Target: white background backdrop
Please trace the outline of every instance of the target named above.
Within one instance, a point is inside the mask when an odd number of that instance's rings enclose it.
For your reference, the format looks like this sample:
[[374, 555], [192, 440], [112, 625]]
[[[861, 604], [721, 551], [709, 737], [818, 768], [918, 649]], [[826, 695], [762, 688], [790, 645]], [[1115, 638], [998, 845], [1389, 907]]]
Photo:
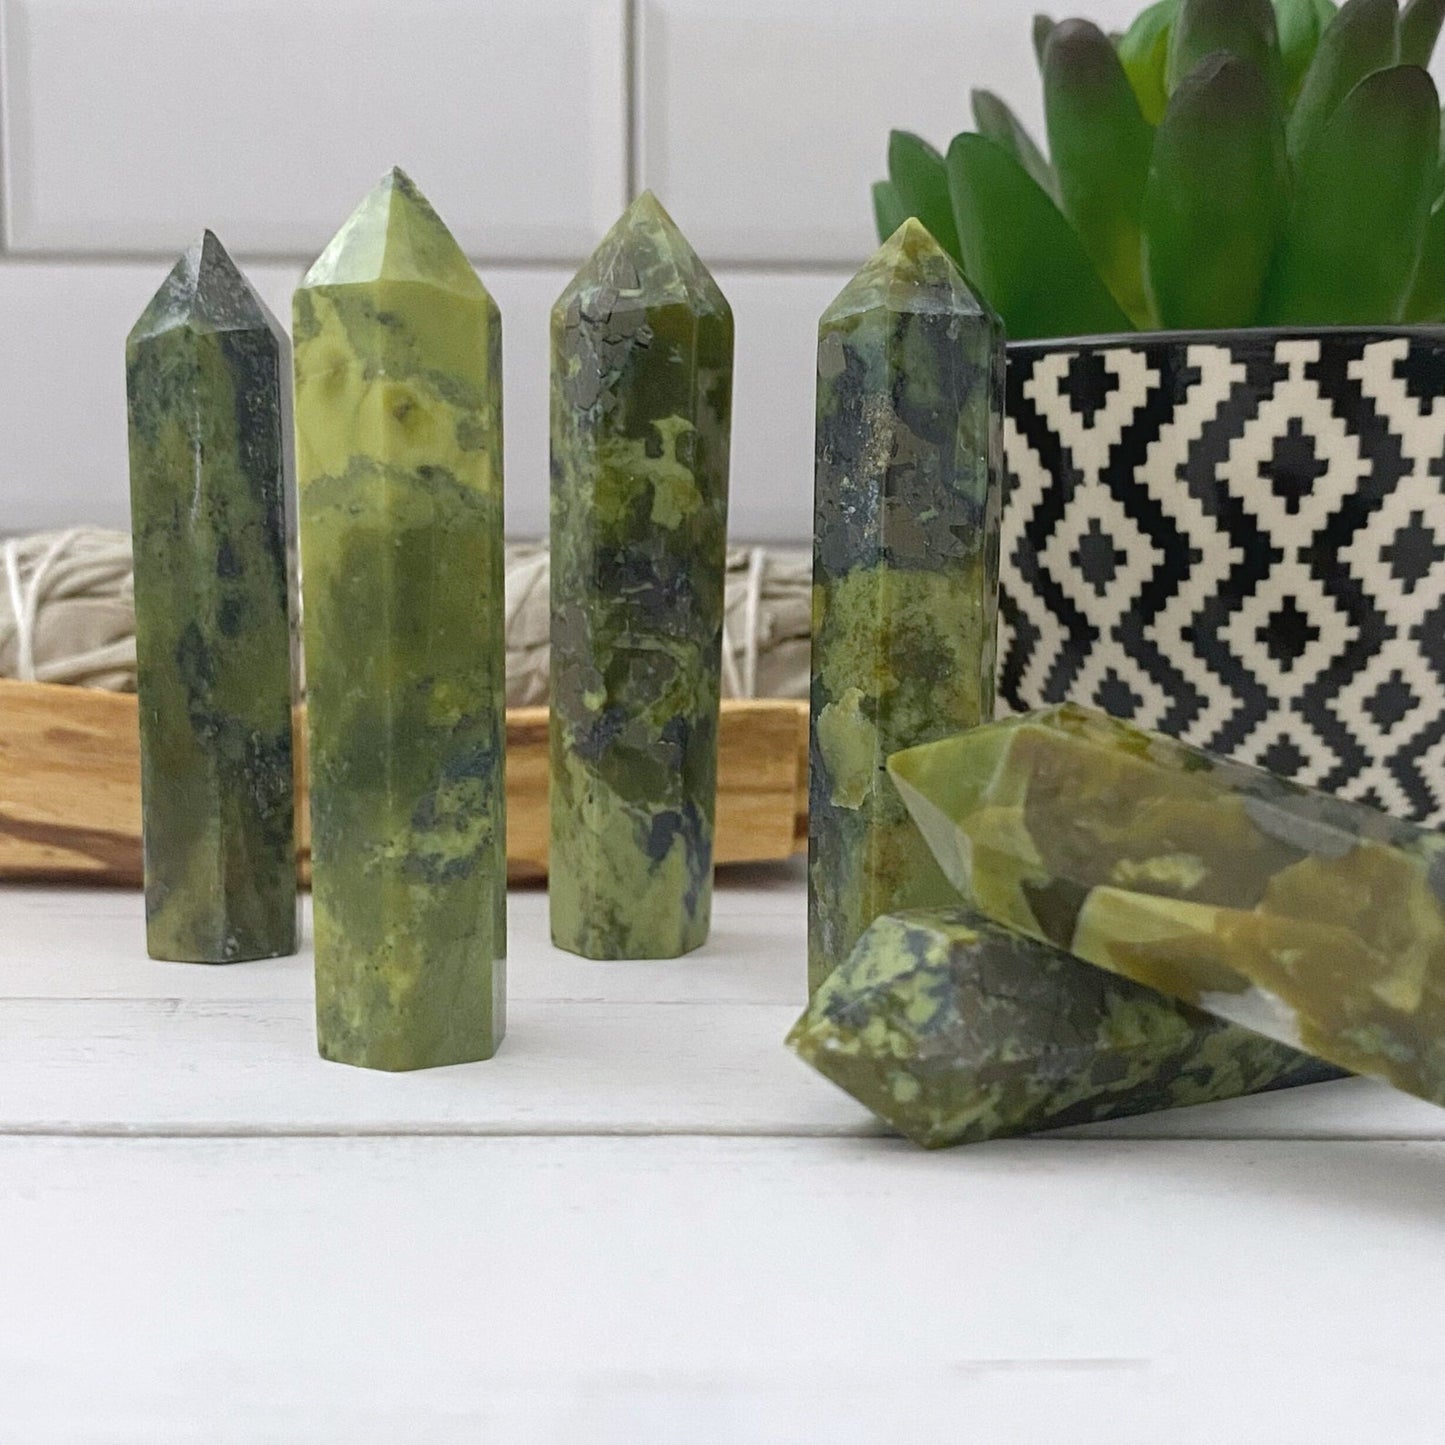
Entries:
[[[0, 0], [0, 533], [87, 521], [127, 526], [123, 336], [177, 254], [207, 225], [215, 229], [283, 320], [295, 278], [369, 186], [394, 162], [408, 169], [467, 247], [502, 307], [505, 338], [508, 532], [528, 536], [546, 527], [546, 312], [576, 266], [639, 187], [653, 186], [710, 266], [734, 305], [738, 331], [732, 530], [737, 539], [803, 539], [810, 531], [814, 327], [817, 315], [873, 246], [868, 184], [882, 174], [889, 126], [914, 128], [940, 145], [969, 124], [968, 91], [979, 84], [999, 91], [1042, 130], [1027, 0], [403, 0]], [[1114, 28], [1133, 15], [1137, 0], [1081, 0], [1080, 11]]]

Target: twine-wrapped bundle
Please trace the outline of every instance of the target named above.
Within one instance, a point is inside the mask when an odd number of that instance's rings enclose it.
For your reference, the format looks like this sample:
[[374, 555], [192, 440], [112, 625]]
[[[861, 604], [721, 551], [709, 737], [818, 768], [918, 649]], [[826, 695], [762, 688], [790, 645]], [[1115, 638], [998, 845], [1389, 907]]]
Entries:
[[0, 548], [4, 577], [0, 592], [0, 676], [121, 691], [134, 690], [136, 668], [130, 539], [125, 534], [92, 528], [73, 529], [5, 539]]
[[[0, 676], [128, 691], [135, 689], [134, 615], [130, 539], [126, 534], [92, 527], [8, 539], [0, 545], [5, 584], [0, 589]], [[807, 697], [809, 681], [811, 560], [804, 549], [737, 548], [729, 552], [724, 625], [723, 694], [732, 697]], [[550, 615], [548, 558], [545, 543], [507, 544], [506, 621], [508, 706], [546, 703], [548, 683]]]

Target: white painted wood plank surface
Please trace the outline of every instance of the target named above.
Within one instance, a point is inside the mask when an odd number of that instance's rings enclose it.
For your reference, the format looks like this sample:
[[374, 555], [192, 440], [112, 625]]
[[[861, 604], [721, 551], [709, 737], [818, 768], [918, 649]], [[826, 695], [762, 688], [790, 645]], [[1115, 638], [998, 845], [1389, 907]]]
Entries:
[[828, 1442], [918, 1440], [1121, 1442], [1438, 1442], [1438, 1378], [1445, 1365], [1445, 1147], [1434, 1111], [1359, 1080], [937, 1155], [879, 1135], [863, 1111], [787, 1055], [779, 1040], [801, 1003], [804, 929], [800, 870], [743, 869], [718, 891], [715, 939], [694, 958], [670, 964], [588, 964], [550, 949], [543, 892], [512, 894], [512, 1032], [492, 1063], [394, 1077], [325, 1064], [314, 1056], [308, 957], [217, 969], [146, 961], [136, 893], [0, 889], [0, 1439], [30, 1442], [463, 1442]]
[[[785, 1003], [801, 1009], [805, 991], [802, 861], [794, 865], [723, 868], [708, 945], [683, 960], [597, 963], [550, 947], [545, 888], [514, 888], [509, 895], [509, 993], [512, 1000], [605, 999], [616, 1001], [733, 1000], [756, 1003]], [[40, 887], [0, 887], [0, 997], [232, 999], [313, 998], [309, 894], [303, 906], [303, 951], [294, 957], [225, 966], [205, 966], [152, 961], [145, 955], [142, 899], [137, 891]]]
[[760, 1140], [9, 1140], [0, 1142], [0, 1390], [6, 1438], [27, 1441], [457, 1441], [746, 1442], [767, 1441], [1172, 1442], [1437, 1442], [1445, 1286], [1445, 1145], [1419, 1144], [1021, 1142], [930, 1156], [891, 1142]]
[[316, 1056], [310, 1004], [297, 999], [192, 1002], [183, 1000], [17, 1001], [0, 1003], [0, 1132], [218, 1133], [415, 1133], [548, 1134], [643, 1133], [816, 1134], [868, 1128], [868, 1116], [847, 1098], [806, 1072], [780, 1045], [796, 1011], [786, 1006], [527, 1001], [515, 1004], [504, 1049], [490, 1063], [393, 1076], [326, 1063]]
[[[544, 891], [514, 891], [511, 897], [510, 1028], [501, 1053], [488, 1063], [395, 1076], [324, 1063], [314, 1052], [310, 949], [293, 958], [221, 968], [153, 962], [145, 958], [138, 893], [33, 888], [0, 890], [0, 1132], [83, 1134], [695, 1134], [749, 1136], [875, 1135], [878, 1131], [867, 1111], [795, 1060], [781, 1042], [803, 1005], [805, 932], [801, 872], [796, 868], [741, 870], [717, 894], [714, 935], [705, 948], [684, 961], [598, 964], [550, 948]], [[1094, 1126], [1076, 1132], [1095, 1137], [1154, 1138], [1445, 1139], [1445, 1112], [1374, 1083], [1353, 1080]]]

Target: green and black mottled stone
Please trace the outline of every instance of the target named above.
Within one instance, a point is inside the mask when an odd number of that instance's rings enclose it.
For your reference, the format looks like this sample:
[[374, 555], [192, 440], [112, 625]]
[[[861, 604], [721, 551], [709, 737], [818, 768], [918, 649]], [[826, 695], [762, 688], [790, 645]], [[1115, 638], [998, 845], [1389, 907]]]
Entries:
[[181, 257], [128, 336], [126, 352], [148, 951], [159, 960], [227, 962], [289, 954], [297, 947], [297, 898], [292, 721], [294, 667], [290, 616], [293, 576], [289, 538], [290, 400], [287, 340], [213, 234]]
[[933, 1148], [1195, 1104], [1335, 1077], [1327, 1066], [1006, 929], [964, 906], [882, 915], [867, 928], [850, 957], [818, 989], [787, 1040], [803, 1059], [911, 1140]]
[[504, 600], [500, 318], [495, 304], [435, 211], [406, 176], [395, 170], [373, 190], [319, 258], [295, 295], [297, 434], [310, 749], [318, 1042], [325, 1058], [397, 1071], [489, 1058], [505, 1028]]
[[552, 939], [563, 948], [592, 958], [666, 958], [697, 948], [707, 938], [711, 908], [733, 351], [732, 311], [713, 279], [650, 191], [635, 200], [561, 296], [552, 312], [551, 476], [551, 828], [549, 882]]
[[1019, 931], [1055, 942], [1081, 958], [1357, 1073], [1371, 1075], [1435, 1103], [1445, 1104], [1445, 837], [1080, 707], [1067, 705], [1013, 718], [898, 755], [889, 767], [949, 874], [981, 910]]
[[825, 312], [820, 322], [818, 348], [809, 840], [809, 986], [814, 990], [849, 953], [867, 925], [882, 912], [949, 903], [955, 898], [884, 773], [888, 753], [987, 720], [993, 710], [1000, 505], [1003, 345], [1000, 325], [924, 227], [911, 218], [885, 243]]

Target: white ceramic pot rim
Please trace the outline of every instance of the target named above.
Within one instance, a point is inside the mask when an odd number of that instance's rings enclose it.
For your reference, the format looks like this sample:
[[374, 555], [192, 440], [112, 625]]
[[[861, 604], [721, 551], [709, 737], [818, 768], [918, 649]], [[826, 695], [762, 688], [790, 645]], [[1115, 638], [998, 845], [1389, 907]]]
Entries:
[[1299, 339], [1368, 339], [1402, 337], [1445, 343], [1445, 324], [1380, 324], [1337, 326], [1296, 326], [1288, 325], [1208, 330], [1160, 330], [1008, 341], [1007, 350], [1021, 352], [1195, 344], [1225, 344], [1282, 338]]

